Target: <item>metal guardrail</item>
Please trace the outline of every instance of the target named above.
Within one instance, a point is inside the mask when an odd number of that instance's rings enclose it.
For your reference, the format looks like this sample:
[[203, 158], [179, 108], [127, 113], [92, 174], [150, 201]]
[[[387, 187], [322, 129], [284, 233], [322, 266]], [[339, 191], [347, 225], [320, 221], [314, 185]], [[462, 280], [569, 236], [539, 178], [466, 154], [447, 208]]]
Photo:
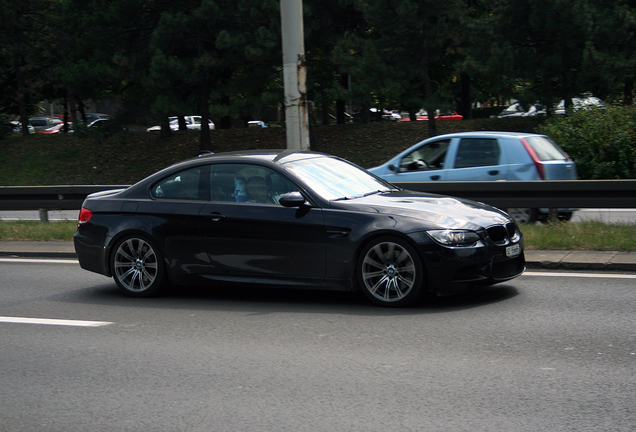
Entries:
[[[486, 203], [501, 208], [636, 208], [636, 180], [576, 180], [574, 181], [486, 181], [456, 182], [395, 182], [397, 186], [412, 190], [466, 198]], [[48, 221], [47, 210], [79, 210], [83, 201], [88, 194], [105, 190], [123, 188], [127, 185], [91, 185], [81, 186], [0, 186], [0, 210], [40, 210], [40, 220]]]
[[86, 196], [92, 193], [105, 190], [123, 188], [128, 187], [125, 185], [87, 185], [85, 186], [0, 186], [0, 210], [39, 210], [40, 214], [40, 220], [44, 222], [48, 221], [48, 211], [53, 210], [79, 210]]
[[406, 189], [460, 197], [486, 203], [501, 208], [636, 208], [636, 180], [576, 180], [548, 181], [482, 181], [460, 182], [394, 182], [398, 186]]

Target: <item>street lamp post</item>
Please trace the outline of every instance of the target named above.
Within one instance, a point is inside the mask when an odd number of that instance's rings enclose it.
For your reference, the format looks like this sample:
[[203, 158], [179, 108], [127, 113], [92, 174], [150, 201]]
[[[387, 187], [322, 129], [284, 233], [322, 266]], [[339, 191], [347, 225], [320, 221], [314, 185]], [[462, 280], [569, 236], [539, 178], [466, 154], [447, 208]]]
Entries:
[[280, 0], [282, 29], [283, 66], [284, 84], [284, 99], [287, 149], [309, 150], [310, 146], [308, 124], [309, 120], [306, 87], [306, 64], [305, 59], [302, 0]]

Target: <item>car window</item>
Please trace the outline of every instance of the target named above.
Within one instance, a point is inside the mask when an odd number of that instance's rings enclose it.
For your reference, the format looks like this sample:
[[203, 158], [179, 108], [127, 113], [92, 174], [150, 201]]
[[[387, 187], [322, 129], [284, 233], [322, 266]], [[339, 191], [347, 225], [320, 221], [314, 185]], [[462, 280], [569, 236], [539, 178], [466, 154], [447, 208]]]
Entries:
[[497, 139], [473, 138], [463, 138], [460, 142], [457, 153], [455, 164], [455, 168], [462, 168], [486, 166], [499, 164], [500, 149]]
[[539, 160], [543, 161], [556, 160], [560, 160], [567, 159], [567, 155], [558, 147], [558, 145], [546, 137], [538, 136], [528, 137], [524, 139], [536, 153]]
[[208, 196], [208, 192], [206, 178], [203, 174], [207, 172], [204, 167], [197, 167], [186, 170], [180, 172], [163, 179], [151, 187], [151, 195], [153, 198], [166, 199], [198, 200], [207, 200]]
[[400, 163], [400, 172], [413, 171], [417, 171], [435, 169], [440, 169], [444, 167], [444, 162], [447, 150], [450, 144], [450, 140], [441, 140], [432, 142], [426, 144], [409, 153], [403, 157]]
[[254, 203], [277, 204], [281, 195], [298, 189], [292, 182], [282, 175], [268, 168], [257, 165], [245, 164], [215, 164], [210, 166], [210, 189], [212, 201], [221, 201]]

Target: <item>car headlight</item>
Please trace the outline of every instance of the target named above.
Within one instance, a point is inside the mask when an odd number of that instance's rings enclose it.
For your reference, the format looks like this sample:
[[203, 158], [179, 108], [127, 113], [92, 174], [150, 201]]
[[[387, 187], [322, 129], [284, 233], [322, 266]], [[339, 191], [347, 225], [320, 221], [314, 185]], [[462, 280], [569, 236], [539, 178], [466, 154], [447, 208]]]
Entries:
[[476, 232], [463, 230], [432, 230], [427, 232], [434, 240], [443, 245], [448, 246], [469, 246], [474, 244], [480, 240], [479, 236]]

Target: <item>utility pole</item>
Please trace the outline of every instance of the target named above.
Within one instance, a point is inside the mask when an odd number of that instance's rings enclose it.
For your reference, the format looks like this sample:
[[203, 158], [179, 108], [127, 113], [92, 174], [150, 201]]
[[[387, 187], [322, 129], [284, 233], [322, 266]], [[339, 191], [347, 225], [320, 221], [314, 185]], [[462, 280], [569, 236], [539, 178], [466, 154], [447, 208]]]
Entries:
[[282, 29], [283, 66], [284, 82], [284, 99], [287, 149], [310, 150], [308, 105], [306, 89], [306, 65], [304, 47], [304, 36], [302, 0], [280, 0]]

